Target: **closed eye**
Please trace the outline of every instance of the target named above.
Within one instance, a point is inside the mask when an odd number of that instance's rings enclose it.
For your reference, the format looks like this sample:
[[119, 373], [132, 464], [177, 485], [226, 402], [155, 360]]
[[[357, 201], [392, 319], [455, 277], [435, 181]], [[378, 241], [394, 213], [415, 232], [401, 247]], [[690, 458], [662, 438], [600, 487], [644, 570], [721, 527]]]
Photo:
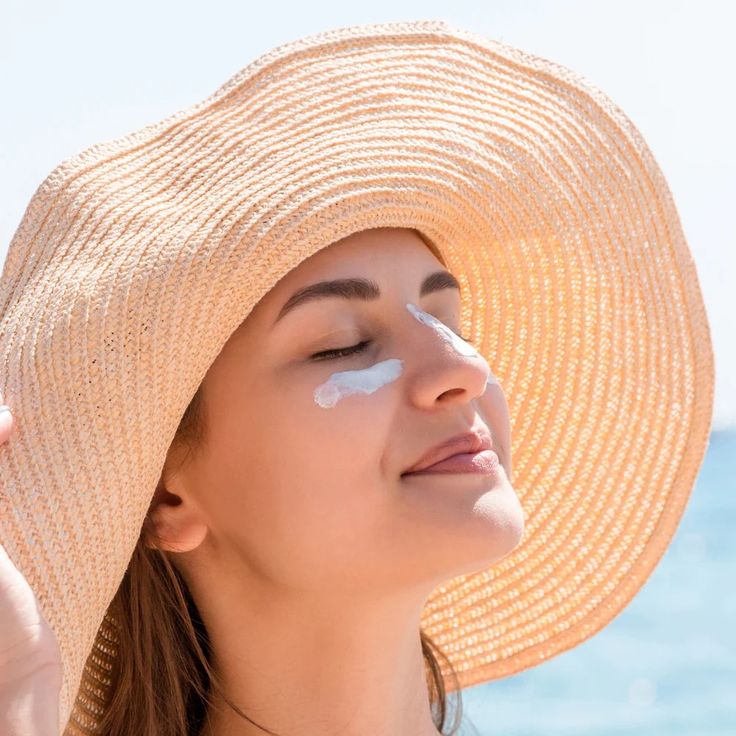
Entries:
[[[323, 351], [311, 355], [310, 359], [317, 361], [322, 360], [328, 360], [346, 357], [362, 352], [371, 341], [366, 340], [351, 346]], [[454, 334], [458, 335], [461, 339], [472, 345], [471, 338], [463, 336], [453, 330]]]
[[347, 347], [323, 351], [314, 354], [309, 357], [313, 360], [328, 360], [343, 357], [361, 352], [371, 341], [361, 341], [363, 342]]

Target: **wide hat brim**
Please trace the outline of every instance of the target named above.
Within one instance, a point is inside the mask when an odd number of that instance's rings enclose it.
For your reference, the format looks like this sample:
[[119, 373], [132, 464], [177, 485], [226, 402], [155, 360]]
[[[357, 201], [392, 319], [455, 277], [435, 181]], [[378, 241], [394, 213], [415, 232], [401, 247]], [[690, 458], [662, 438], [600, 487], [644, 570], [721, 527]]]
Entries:
[[93, 146], [57, 166], [35, 191], [10, 246], [0, 284], [2, 391], [16, 418], [13, 437], [0, 454], [0, 540], [35, 591], [61, 646], [65, 673], [61, 696], [61, 725], [70, 733], [92, 733], [102, 711], [116, 645], [114, 621], [105, 613], [127, 567], [177, 425], [197, 386], [233, 331], [277, 281], [311, 254], [354, 231], [381, 226], [415, 227], [432, 243], [463, 286], [463, 334], [470, 334], [506, 393], [512, 428], [513, 484], [524, 508], [525, 534], [517, 549], [489, 569], [453, 579], [433, 592], [422, 618], [423, 629], [447, 654], [463, 687], [519, 672], [567, 650], [600, 630], [622, 610], [650, 575], [674, 535], [705, 454], [712, 420], [714, 369], [710, 333], [696, 272], [667, 183], [639, 131], [614, 103], [581, 76], [552, 62], [439, 20], [341, 27], [284, 44], [253, 61], [205, 100], [132, 134]]

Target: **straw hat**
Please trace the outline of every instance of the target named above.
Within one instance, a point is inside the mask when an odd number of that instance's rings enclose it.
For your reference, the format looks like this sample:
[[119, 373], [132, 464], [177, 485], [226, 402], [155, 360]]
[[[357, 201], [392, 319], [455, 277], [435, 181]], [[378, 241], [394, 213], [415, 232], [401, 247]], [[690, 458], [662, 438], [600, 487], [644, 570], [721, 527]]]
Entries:
[[423, 612], [422, 627], [449, 657], [464, 687], [515, 673], [550, 659], [595, 634], [622, 610], [651, 574], [675, 532], [704, 457], [712, 418], [714, 370], [710, 334], [698, 278], [667, 183], [639, 131], [613, 102], [578, 74], [545, 59], [437, 20], [345, 26], [283, 44], [254, 60], [205, 100], [128, 135], [95, 145], [56, 166], [34, 193], [10, 245], [0, 284], [0, 389], [14, 413], [15, 433], [0, 453], [0, 541], [37, 594], [44, 615], [59, 639], [65, 672], [61, 695], [61, 725], [71, 733], [92, 733], [117, 645], [114, 622], [104, 614], [126, 570], [178, 422], [200, 382], [233, 331], [277, 281], [311, 254], [354, 231], [381, 226], [415, 227], [433, 245], [464, 288], [463, 333], [471, 336], [506, 392], [513, 433], [514, 486], [524, 508], [525, 532], [521, 544], [500, 563], [437, 587]]

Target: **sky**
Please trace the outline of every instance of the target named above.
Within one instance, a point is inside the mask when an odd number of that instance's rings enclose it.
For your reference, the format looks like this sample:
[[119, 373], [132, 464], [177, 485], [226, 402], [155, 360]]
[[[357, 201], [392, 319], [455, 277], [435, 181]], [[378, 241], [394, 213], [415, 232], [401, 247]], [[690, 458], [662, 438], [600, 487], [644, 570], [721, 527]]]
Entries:
[[125, 135], [204, 99], [255, 57], [279, 44], [334, 27], [364, 23], [438, 18], [572, 68], [606, 93], [639, 128], [668, 181], [695, 262], [711, 329], [716, 365], [716, 382], [713, 430], [736, 427], [736, 220], [732, 215], [736, 206], [736, 45], [733, 41], [736, 2], [658, 0], [536, 1], [456, 0], [452, 2], [377, 0], [362, 4], [314, 0], [310, 3], [128, 0], [118, 4], [73, 0], [0, 0], [0, 200], [0, 262], [36, 188], [58, 163], [96, 143]]

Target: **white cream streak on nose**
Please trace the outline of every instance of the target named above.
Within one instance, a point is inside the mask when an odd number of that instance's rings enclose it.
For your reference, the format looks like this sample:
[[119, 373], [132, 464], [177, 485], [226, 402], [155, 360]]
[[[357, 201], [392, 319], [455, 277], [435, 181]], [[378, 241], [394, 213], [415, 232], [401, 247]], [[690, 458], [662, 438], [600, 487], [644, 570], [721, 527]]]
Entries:
[[446, 342], [450, 343], [459, 354], [467, 356], [473, 356], [477, 355], [476, 349], [451, 330], [439, 320], [408, 302], [406, 306], [410, 313], [419, 321], [424, 324], [433, 328]]
[[399, 359], [387, 359], [365, 369], [342, 371], [332, 374], [326, 382], [317, 387], [314, 391], [314, 397], [315, 403], [324, 408], [333, 408], [341, 398], [357, 393], [370, 394], [379, 388], [396, 379], [401, 374], [403, 362]]
[[[413, 314], [417, 320], [432, 328], [461, 355], [482, 357], [473, 346], [468, 343], [450, 329], [439, 320], [408, 302], [406, 306], [409, 312]], [[489, 376], [486, 382], [487, 385], [495, 384], [500, 385], [488, 366]]]

